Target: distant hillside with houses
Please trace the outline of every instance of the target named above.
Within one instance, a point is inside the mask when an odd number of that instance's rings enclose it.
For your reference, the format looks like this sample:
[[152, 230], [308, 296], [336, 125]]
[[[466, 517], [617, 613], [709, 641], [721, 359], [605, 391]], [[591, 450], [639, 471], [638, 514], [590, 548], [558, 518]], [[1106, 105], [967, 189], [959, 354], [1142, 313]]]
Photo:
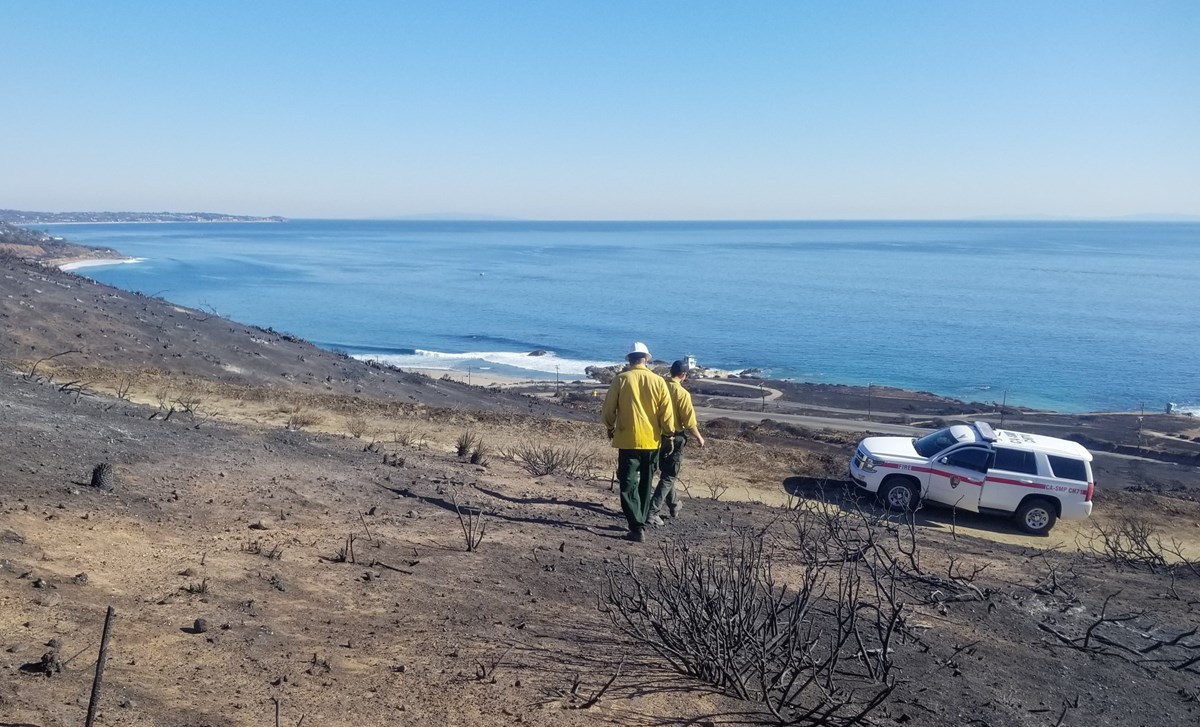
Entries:
[[0, 209], [0, 222], [18, 225], [83, 223], [137, 223], [232, 222], [268, 222], [277, 223], [286, 222], [287, 218], [278, 216], [258, 217], [206, 212], [114, 212], [107, 211], [95, 212], [43, 212]]

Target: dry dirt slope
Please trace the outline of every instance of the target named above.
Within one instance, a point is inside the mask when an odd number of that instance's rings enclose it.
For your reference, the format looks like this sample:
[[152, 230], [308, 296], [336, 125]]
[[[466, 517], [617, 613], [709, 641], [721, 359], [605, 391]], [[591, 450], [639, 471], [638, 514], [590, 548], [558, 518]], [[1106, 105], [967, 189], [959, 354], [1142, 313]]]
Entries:
[[[68, 393], [8, 372], [0, 397], [0, 493], [0, 721], [44, 726], [81, 722], [104, 608], [111, 603], [118, 612], [99, 724], [192, 725], [271, 724], [277, 698], [286, 724], [461, 724], [714, 724], [754, 722], [746, 706], [667, 670], [646, 648], [616, 633], [595, 605], [610, 568], [625, 554], [652, 563], [662, 557], [653, 543], [637, 546], [620, 540], [621, 522], [606, 483], [531, 477], [503, 461], [482, 469], [460, 461], [446, 448], [385, 447], [405, 462], [397, 467], [356, 439], [154, 418], [148, 408]], [[1197, 720], [1198, 673], [1177, 667], [1189, 654], [1179, 646], [1158, 651], [1171, 660], [1135, 665], [1111, 648], [1091, 654], [1063, 644], [1050, 630], [1075, 639], [1095, 621], [1105, 597], [1119, 590], [1108, 613], [1147, 613], [1098, 630], [1104, 637], [1136, 647], [1185, 632], [1198, 624], [1196, 578], [1167, 579], [1090, 560], [919, 531], [925, 572], [940, 573], [954, 554], [960, 568], [989, 567], [974, 580], [981, 599], [949, 602], [921, 582], [905, 586], [907, 638], [895, 645], [897, 690], [875, 717], [876, 723], [1023, 725], [1189, 724]], [[718, 550], [734, 525], [765, 530], [781, 566], [799, 561], [793, 516], [772, 508], [695, 499], [668, 531], [703, 549]], [[467, 554], [453, 500], [491, 509], [480, 550]], [[120, 478], [115, 493], [103, 493], [84, 484], [93, 463], [113, 461]], [[598, 706], [572, 710], [610, 678], [623, 658], [622, 672]], [[69, 661], [62, 673], [38, 674], [44, 652]], [[355, 534], [355, 564], [335, 561], [349, 534]], [[196, 618], [207, 620], [207, 632], [192, 633]]]
[[[511, 724], [717, 724], [754, 722], [764, 713], [672, 672], [643, 644], [617, 633], [596, 604], [610, 572], [628, 554], [647, 566], [662, 562], [655, 542], [639, 546], [621, 541], [621, 519], [607, 481], [531, 476], [495, 455], [487, 468], [464, 463], [452, 452], [455, 433], [469, 427], [493, 441], [515, 441], [541, 431], [552, 442], [599, 435], [553, 404], [365, 367], [290, 339], [94, 284], [80, 278], [9, 261], [0, 270], [0, 463], [0, 724], [60, 725], [81, 723], [105, 606], [118, 610], [99, 724], [192, 725], [271, 724], [277, 699], [284, 724]], [[1102, 725], [1196, 723], [1199, 689], [1194, 636], [1156, 647], [1200, 625], [1197, 578], [1184, 568], [1169, 577], [1072, 554], [988, 542], [952, 532], [953, 518], [936, 517], [937, 526], [914, 530], [919, 565], [902, 580], [903, 637], [893, 644], [895, 692], [871, 718], [877, 724]], [[683, 538], [698, 552], [719, 553], [735, 532], [761, 532], [783, 580], [795, 585], [818, 543], [799, 543], [808, 512], [696, 498], [656, 541]], [[379, 442], [282, 428], [289, 413], [264, 410], [258, 426], [236, 425], [202, 410], [163, 416], [190, 392], [237, 402], [301, 401], [346, 414], [368, 409], [408, 435]], [[793, 456], [766, 445], [718, 443], [691, 462], [697, 476], [717, 485], [733, 471], [719, 460], [736, 451], [759, 485], [781, 491]], [[486, 535], [477, 552], [466, 553], [454, 502], [488, 509]], [[802, 504], [829, 502], [834, 512], [856, 517], [853, 504], [803, 478], [789, 483]], [[113, 462], [119, 482], [111, 494], [87, 486], [89, 471], [98, 462]], [[86, 392], [130, 381], [143, 406]], [[598, 705], [574, 710], [611, 678], [624, 658], [620, 674]], [[984, 567], [967, 589], [945, 579]], [[81, 351], [46, 362], [30, 377], [33, 362], [69, 348]], [[337, 556], [355, 534], [354, 564]], [[169, 380], [161, 410], [152, 390]], [[1101, 613], [1131, 618], [1098, 623]], [[903, 544], [903, 527], [886, 534]]]

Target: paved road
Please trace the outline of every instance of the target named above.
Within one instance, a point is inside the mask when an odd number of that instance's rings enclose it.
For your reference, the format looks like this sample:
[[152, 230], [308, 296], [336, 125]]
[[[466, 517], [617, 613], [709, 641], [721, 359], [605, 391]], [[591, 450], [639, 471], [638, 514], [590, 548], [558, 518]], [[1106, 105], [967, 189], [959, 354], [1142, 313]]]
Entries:
[[[791, 406], [796, 408], [865, 417], [866, 411], [859, 409], [841, 408], [789, 401], [779, 403], [775, 406]], [[782, 391], [757, 385], [720, 379], [704, 379], [705, 385], [712, 384], [743, 387], [757, 391], [765, 390], [766, 394], [765, 401], [770, 403], [782, 397]], [[911, 416], [911, 412], [892, 412], [875, 409], [874, 414], [880, 417], [896, 417]], [[718, 399], [727, 398], [743, 402], [748, 400], [744, 397], [725, 397], [719, 394], [703, 394], [707, 399]], [[998, 416], [1000, 412], [983, 412], [985, 413], [970, 415], [977, 417]]]
[[[740, 421], [760, 422], [764, 419], [794, 424], [814, 429], [830, 429], [838, 431], [859, 432], [904, 436], [918, 436], [929, 433], [930, 429], [924, 429], [903, 425], [853, 420], [802, 415], [793, 415], [774, 412], [759, 412], [732, 410], [710, 407], [696, 407], [699, 420], [704, 421], [716, 418], [725, 418]], [[1099, 459], [1104, 458], [1172, 465], [1150, 457], [1099, 451], [1093, 451], [1093, 456]]]
[[[757, 422], [768, 418], [773, 420], [816, 429], [830, 429], [849, 432], [871, 432], [896, 435], [915, 435], [928, 431], [909, 426], [865, 421], [865, 412], [850, 409], [805, 405], [809, 409], [816, 409], [832, 413], [862, 416], [863, 420], [848, 420], [844, 417], [826, 417], [803, 414], [791, 414], [780, 412], [759, 412], [711, 407], [696, 407], [698, 418], [704, 420], [722, 417], [739, 421], [750, 421]], [[782, 396], [782, 392], [774, 388], [720, 379], [722, 380], [706, 380], [705, 384], [714, 384], [740, 387], [767, 392], [764, 403], [776, 400]], [[723, 397], [709, 395], [711, 399]]]
[[[810, 407], [820, 409], [827, 409], [832, 413], [859, 415], [863, 419], [852, 419], [783, 413], [775, 411], [761, 412], [713, 407], [697, 406], [696, 410], [699, 420], [704, 421], [716, 418], [724, 418], [740, 421], [758, 422], [768, 418], [780, 422], [784, 422], [815, 429], [830, 429], [849, 432], [863, 432], [868, 431], [876, 433], [911, 436], [930, 432], [910, 426], [865, 421], [865, 412], [847, 409], [844, 410], [820, 407]], [[743, 387], [759, 391], [758, 385], [720, 380], [720, 384]], [[783, 392], [765, 386], [767, 393], [767, 401], [778, 399]], [[529, 392], [536, 396], [549, 398], [554, 395], [553, 389]], [[595, 389], [602, 392], [605, 388], [596, 384]], [[736, 398], [740, 402], [745, 402], [746, 398]], [[718, 396], [711, 398], [723, 398]]]
[[767, 412], [744, 411], [709, 407], [696, 407], [698, 418], [703, 421], [718, 418], [725, 418], [741, 421], [759, 422], [765, 419], [788, 423], [815, 429], [833, 429], [838, 431], [857, 432], [869, 431], [879, 433], [910, 436], [929, 432], [929, 430], [903, 425], [837, 418]]

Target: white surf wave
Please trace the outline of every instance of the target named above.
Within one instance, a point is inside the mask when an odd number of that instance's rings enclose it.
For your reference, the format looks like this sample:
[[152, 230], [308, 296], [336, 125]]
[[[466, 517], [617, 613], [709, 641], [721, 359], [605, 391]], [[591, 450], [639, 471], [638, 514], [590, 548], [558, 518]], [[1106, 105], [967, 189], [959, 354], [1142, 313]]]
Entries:
[[610, 366], [618, 363], [613, 361], [585, 360], [564, 358], [551, 351], [541, 355], [532, 355], [528, 352], [488, 351], [453, 353], [417, 349], [415, 354], [355, 354], [354, 357], [363, 360], [371, 360], [401, 368], [418, 368], [444, 370], [465, 370], [469, 367], [480, 368], [483, 363], [545, 375], [555, 375], [571, 377], [586, 377], [585, 369], [590, 366]]
[[127, 264], [144, 262], [146, 258], [126, 258], [124, 259], [93, 259], [81, 260], [63, 264], [58, 267], [65, 271], [71, 271], [84, 268], [123, 264]]

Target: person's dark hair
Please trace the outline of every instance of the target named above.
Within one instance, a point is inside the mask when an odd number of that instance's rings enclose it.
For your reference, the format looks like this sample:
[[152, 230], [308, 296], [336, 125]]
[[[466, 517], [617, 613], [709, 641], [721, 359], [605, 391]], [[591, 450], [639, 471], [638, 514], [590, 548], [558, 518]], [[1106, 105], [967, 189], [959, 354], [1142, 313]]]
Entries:
[[635, 364], [649, 359], [649, 356], [647, 354], [639, 353], [629, 353], [626, 358], [631, 364]]
[[689, 368], [686, 362], [682, 360], [677, 360], [672, 363], [670, 372], [673, 377], [677, 377], [688, 372]]

